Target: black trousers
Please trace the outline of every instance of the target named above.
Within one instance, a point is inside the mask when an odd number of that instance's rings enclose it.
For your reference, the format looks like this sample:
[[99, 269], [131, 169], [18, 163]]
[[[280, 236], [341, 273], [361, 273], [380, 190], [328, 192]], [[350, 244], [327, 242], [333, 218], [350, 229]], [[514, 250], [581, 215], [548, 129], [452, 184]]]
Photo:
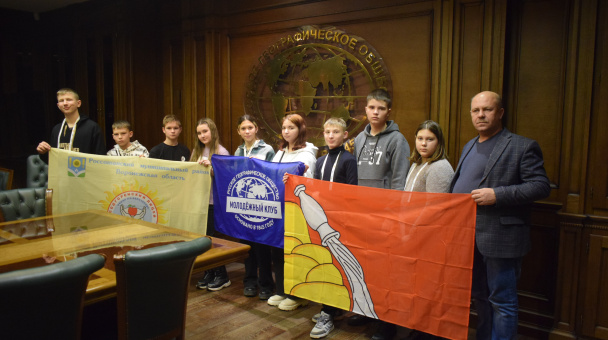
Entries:
[[272, 270], [271, 249], [273, 247], [263, 244], [247, 241], [242, 241], [252, 247], [249, 251], [249, 255], [245, 260], [245, 276], [243, 282], [245, 287], [254, 287], [259, 286], [260, 290], [271, 291], [274, 289], [274, 283], [272, 275]]

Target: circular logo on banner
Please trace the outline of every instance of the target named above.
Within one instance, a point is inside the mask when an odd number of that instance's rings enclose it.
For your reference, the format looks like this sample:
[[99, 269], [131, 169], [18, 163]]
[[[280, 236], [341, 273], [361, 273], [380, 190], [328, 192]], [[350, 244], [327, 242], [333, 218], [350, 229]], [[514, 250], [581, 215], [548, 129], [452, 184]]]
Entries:
[[344, 119], [350, 136], [354, 136], [364, 128], [367, 123], [364, 109], [367, 103], [366, 97], [372, 90], [382, 87], [390, 91], [392, 86], [388, 70], [381, 57], [371, 45], [361, 38], [333, 27], [321, 28], [314, 26], [303, 26], [296, 32], [286, 35], [263, 51], [249, 75], [245, 98], [245, 111], [263, 122], [260, 127], [260, 137], [270, 143], [277, 144], [280, 139], [282, 118], [287, 114], [296, 113], [303, 117], [307, 124], [307, 140], [318, 146], [324, 145], [323, 124], [329, 117], [338, 117]]
[[278, 189], [274, 182], [264, 174], [258, 171], [248, 170], [237, 174], [232, 180], [228, 187], [228, 194], [226, 211], [230, 213], [234, 213], [238, 222], [245, 227], [254, 230], [264, 230], [274, 225], [274, 219], [278, 218], [282, 218], [281, 205]]
[[166, 209], [162, 207], [163, 200], [159, 199], [156, 191], [150, 191], [147, 186], [140, 186], [137, 181], [132, 183], [126, 182], [122, 185], [113, 184], [113, 191], [105, 191], [106, 199], [99, 202], [103, 209], [111, 213], [124, 216], [142, 220], [149, 222], [161, 224], [167, 223], [164, 216]]
[[154, 223], [158, 223], [158, 211], [152, 199], [143, 193], [135, 191], [127, 191], [118, 195], [110, 202], [108, 211], [112, 213], [145, 221]]

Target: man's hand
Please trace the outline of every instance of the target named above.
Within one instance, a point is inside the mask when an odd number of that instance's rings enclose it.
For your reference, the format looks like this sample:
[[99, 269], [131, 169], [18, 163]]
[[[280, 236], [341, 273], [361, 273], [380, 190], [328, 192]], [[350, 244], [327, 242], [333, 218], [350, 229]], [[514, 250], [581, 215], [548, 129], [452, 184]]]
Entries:
[[36, 149], [39, 154], [44, 154], [50, 151], [51, 150], [51, 146], [47, 142], [43, 141], [42, 142], [41, 141]]
[[471, 194], [472, 197], [477, 204], [482, 206], [485, 205], [492, 205], [496, 203], [496, 198], [494, 190], [491, 188], [483, 188], [481, 189], [477, 189], [472, 191]]

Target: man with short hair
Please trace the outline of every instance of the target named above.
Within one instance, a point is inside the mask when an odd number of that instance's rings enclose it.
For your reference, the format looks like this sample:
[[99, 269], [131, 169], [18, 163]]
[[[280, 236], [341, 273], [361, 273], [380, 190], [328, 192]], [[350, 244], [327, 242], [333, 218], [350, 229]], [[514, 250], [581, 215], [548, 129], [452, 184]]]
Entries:
[[450, 188], [452, 193], [469, 193], [478, 205], [477, 210], [473, 273], [472, 294], [478, 315], [476, 335], [478, 339], [515, 339], [517, 335], [518, 315], [517, 282], [520, 275], [522, 257], [530, 250], [529, 219], [531, 204], [535, 201], [547, 197], [550, 193], [550, 185], [544, 167], [543, 157], [540, 147], [536, 141], [514, 134], [503, 127], [502, 119], [504, 112], [501, 98], [496, 92], [484, 91], [473, 97], [471, 103], [471, 114], [472, 122], [479, 135], [465, 145]]

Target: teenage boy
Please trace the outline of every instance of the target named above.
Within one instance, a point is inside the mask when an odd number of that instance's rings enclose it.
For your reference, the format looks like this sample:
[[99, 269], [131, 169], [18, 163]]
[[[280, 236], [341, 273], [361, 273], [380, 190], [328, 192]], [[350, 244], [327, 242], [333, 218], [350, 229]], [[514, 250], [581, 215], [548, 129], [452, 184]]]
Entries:
[[178, 143], [178, 138], [182, 130], [181, 122], [175, 115], [166, 115], [163, 120], [163, 125], [162, 130], [166, 137], [165, 141], [154, 147], [150, 150], [149, 157], [152, 158], [177, 161], [188, 161], [190, 158], [190, 150], [185, 146]]
[[44, 161], [48, 161], [48, 157], [47, 153], [51, 150], [51, 143], [56, 148], [79, 152], [104, 155], [106, 149], [102, 131], [98, 124], [86, 116], [79, 115], [79, 108], [82, 104], [78, 94], [73, 90], [68, 88], [63, 88], [57, 91], [57, 105], [64, 115], [63, 122], [54, 126], [51, 133], [50, 142], [43, 141], [38, 145], [36, 150]]
[[113, 134], [113, 139], [117, 144], [112, 149], [107, 152], [107, 156], [129, 156], [148, 157], [149, 153], [147, 149], [137, 141], [132, 142], [130, 141], [133, 136], [133, 131], [131, 130], [131, 126], [129, 122], [123, 120], [121, 121], [117, 121], [112, 124]]
[[[383, 89], [376, 89], [367, 96], [366, 115], [369, 123], [365, 128], [355, 139], [355, 152], [358, 168], [358, 184], [364, 186], [388, 189], [403, 190], [409, 167], [410, 147], [404, 136], [400, 132], [396, 123], [389, 119], [392, 101], [388, 92]], [[379, 340], [390, 339], [396, 334], [396, 326], [385, 322], [381, 322], [377, 332], [373, 335], [372, 340]], [[349, 317], [348, 324], [356, 326], [365, 324], [373, 319], [357, 314]]]
[[[355, 157], [349, 152], [345, 150], [344, 141], [348, 136], [346, 129], [346, 122], [341, 118], [337, 118], [331, 117], [324, 124], [324, 138], [329, 150], [327, 154], [319, 158], [316, 163], [316, 169], [314, 173], [314, 178], [334, 182], [354, 185], [358, 185], [357, 164]], [[331, 306], [323, 305], [321, 312], [313, 316], [313, 320], [316, 324], [310, 333], [310, 338], [322, 338], [328, 335], [334, 328], [333, 322], [335, 317], [341, 314], [341, 310]]]

